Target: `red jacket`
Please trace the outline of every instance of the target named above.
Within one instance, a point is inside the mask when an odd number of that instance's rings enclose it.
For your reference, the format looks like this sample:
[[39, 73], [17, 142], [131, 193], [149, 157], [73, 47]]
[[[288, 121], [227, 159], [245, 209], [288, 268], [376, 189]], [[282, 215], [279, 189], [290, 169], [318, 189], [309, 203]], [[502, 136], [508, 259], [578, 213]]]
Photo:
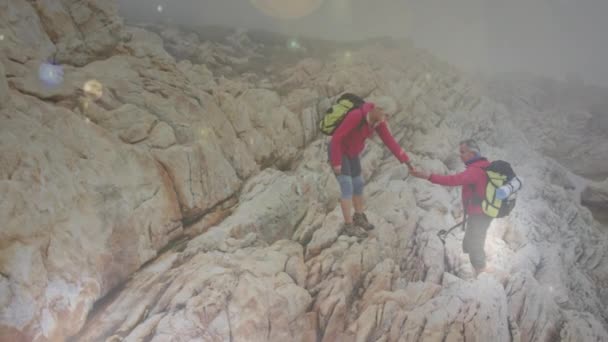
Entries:
[[361, 107], [350, 112], [335, 131], [332, 137], [330, 145], [331, 164], [335, 167], [341, 166], [342, 157], [344, 153], [351, 158], [358, 156], [363, 150], [365, 146], [365, 140], [373, 135], [374, 130], [378, 133], [383, 142], [387, 146], [397, 159], [403, 163], [409, 161], [409, 157], [394, 139], [388, 128], [386, 121], [381, 122], [372, 127], [366, 120], [368, 114], [374, 107], [374, 103], [365, 102]]
[[468, 214], [483, 214], [483, 212], [479, 200], [474, 200], [474, 195], [476, 194], [478, 198], [485, 199], [485, 195], [487, 179], [485, 172], [482, 168], [489, 167], [490, 163], [486, 158], [481, 158], [467, 163], [465, 171], [454, 175], [443, 175], [433, 174], [428, 178], [431, 183], [448, 186], [462, 186], [462, 199], [463, 207], [468, 204], [466, 209]]

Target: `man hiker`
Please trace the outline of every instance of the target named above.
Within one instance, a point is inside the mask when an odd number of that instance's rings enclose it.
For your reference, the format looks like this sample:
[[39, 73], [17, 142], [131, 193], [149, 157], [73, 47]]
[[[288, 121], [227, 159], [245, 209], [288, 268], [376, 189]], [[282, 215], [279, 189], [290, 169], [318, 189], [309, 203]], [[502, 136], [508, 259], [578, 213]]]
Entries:
[[485, 196], [487, 180], [486, 174], [483, 168], [487, 168], [491, 164], [488, 160], [481, 156], [480, 150], [477, 144], [474, 140], [470, 139], [461, 142], [459, 149], [461, 160], [465, 163], [466, 167], [465, 171], [452, 175], [444, 175], [432, 174], [423, 170], [412, 170], [411, 174], [416, 177], [426, 179], [435, 184], [447, 186], [462, 186], [462, 195], [463, 210], [465, 210], [466, 226], [465, 235], [463, 241], [463, 252], [468, 254], [477, 276], [481, 273], [490, 271], [486, 265], [486, 257], [484, 249], [486, 234], [493, 218], [484, 214], [481, 205], [482, 200]]
[[[406, 163], [411, 171], [412, 169], [409, 157], [396, 141], [390, 132], [386, 120], [386, 116], [382, 104], [378, 105], [361, 100], [361, 104], [354, 109], [350, 110], [346, 116], [333, 133], [328, 150], [328, 158], [339, 183], [341, 191], [340, 205], [344, 219], [343, 227], [346, 234], [363, 238], [367, 237], [367, 231], [373, 229], [374, 225], [369, 222], [364, 212], [363, 190], [364, 182], [362, 175], [360, 156], [365, 146], [365, 141], [377, 132], [383, 142], [401, 163]], [[351, 209], [354, 205], [355, 214], [351, 217]]]

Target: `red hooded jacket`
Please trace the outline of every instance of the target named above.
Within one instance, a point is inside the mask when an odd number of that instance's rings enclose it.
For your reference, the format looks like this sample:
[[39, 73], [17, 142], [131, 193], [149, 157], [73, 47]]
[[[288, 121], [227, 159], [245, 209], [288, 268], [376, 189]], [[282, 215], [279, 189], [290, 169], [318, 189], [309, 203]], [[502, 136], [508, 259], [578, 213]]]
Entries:
[[480, 202], [474, 200], [475, 195], [479, 198], [485, 198], [487, 179], [485, 172], [482, 168], [489, 166], [490, 162], [484, 158], [480, 158], [467, 163], [465, 171], [452, 175], [445, 175], [431, 174], [428, 180], [435, 184], [450, 186], [462, 186], [462, 199], [463, 207], [466, 207], [467, 214], [483, 214]]
[[358, 156], [363, 150], [365, 146], [365, 140], [373, 135], [375, 129], [384, 143], [400, 162], [409, 162], [409, 157], [395, 140], [388, 128], [386, 121], [381, 122], [372, 127], [366, 120], [368, 113], [374, 108], [374, 104], [366, 101], [360, 108], [352, 110], [338, 127], [333, 134], [330, 145], [331, 165], [335, 167], [341, 166], [342, 157], [344, 153], [351, 158]]

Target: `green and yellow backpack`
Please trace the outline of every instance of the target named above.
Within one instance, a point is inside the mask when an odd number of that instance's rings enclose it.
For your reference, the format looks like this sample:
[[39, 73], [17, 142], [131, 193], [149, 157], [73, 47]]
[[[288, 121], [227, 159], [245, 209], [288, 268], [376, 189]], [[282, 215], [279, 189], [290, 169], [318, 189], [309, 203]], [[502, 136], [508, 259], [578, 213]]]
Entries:
[[322, 133], [326, 135], [331, 136], [349, 113], [354, 109], [359, 108], [365, 101], [360, 97], [351, 93], [345, 93], [339, 97], [335, 104], [327, 110], [324, 116], [319, 123], [319, 128]]
[[518, 178], [519, 187], [506, 198], [501, 200], [496, 196], [498, 188], [502, 187], [503, 185], [510, 184], [513, 179], [517, 177], [511, 166], [508, 162], [501, 160], [495, 160], [488, 167], [484, 168], [487, 178], [487, 182], [485, 194], [485, 198], [481, 200], [481, 206], [484, 213], [486, 215], [493, 218], [501, 218], [510, 214], [514, 207], [516, 202], [516, 197], [512, 195], [521, 187], [521, 182]]

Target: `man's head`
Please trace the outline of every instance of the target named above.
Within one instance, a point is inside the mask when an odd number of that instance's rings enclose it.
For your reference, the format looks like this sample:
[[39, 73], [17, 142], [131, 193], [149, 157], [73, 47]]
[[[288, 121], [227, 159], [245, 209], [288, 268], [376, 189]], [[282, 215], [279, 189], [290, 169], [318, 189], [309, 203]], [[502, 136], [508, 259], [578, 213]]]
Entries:
[[466, 139], [468, 140], [461, 141], [459, 146], [460, 156], [461, 160], [465, 163], [470, 160], [481, 155], [480, 153], [480, 149], [476, 142], [472, 139]]

